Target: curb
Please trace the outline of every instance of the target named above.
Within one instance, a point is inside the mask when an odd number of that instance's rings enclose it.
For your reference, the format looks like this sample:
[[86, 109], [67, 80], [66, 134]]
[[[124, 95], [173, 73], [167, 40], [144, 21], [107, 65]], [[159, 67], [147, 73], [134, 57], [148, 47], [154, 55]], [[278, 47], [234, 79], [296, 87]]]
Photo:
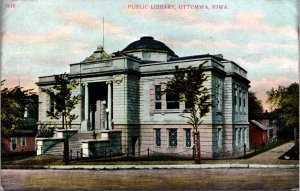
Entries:
[[1, 169], [40, 169], [63, 170], [143, 170], [164, 169], [233, 169], [238, 168], [261, 169], [295, 169], [299, 168], [299, 165], [277, 165], [255, 164], [202, 164], [198, 165], [194, 164], [196, 165], [66, 165], [68, 166], [62, 165], [45, 166], [29, 165], [5, 165], [1, 166]]

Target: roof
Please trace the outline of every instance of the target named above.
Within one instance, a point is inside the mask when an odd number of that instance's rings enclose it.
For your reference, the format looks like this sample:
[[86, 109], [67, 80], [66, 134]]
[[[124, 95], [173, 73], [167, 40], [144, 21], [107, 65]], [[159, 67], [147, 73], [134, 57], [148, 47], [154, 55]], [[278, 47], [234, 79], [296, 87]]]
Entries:
[[128, 53], [139, 51], [150, 51], [165, 52], [172, 56], [177, 57], [177, 55], [166, 45], [162, 42], [160, 41], [154, 40], [154, 37], [148, 36], [144, 36], [140, 38], [140, 40], [135, 41], [131, 43], [125, 48], [121, 52]]
[[250, 122], [257, 127], [258, 127], [263, 130], [267, 130], [270, 129], [270, 128], [254, 120], [251, 120]]
[[13, 137], [35, 137], [37, 133], [37, 130], [31, 129], [16, 129], [12, 131], [8, 134], [1, 134], [1, 137], [8, 137], [6, 138]]

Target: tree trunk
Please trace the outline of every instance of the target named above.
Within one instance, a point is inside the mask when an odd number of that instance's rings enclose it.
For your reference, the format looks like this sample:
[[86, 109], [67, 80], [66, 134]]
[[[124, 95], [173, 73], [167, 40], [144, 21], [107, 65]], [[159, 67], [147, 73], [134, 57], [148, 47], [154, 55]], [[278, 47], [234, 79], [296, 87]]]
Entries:
[[200, 136], [199, 132], [194, 132], [194, 136], [195, 150], [195, 162], [196, 164], [200, 164], [201, 162], [201, 156], [200, 141]]
[[68, 137], [67, 137], [64, 142], [64, 157], [63, 155], [65, 165], [68, 165], [69, 163], [69, 142]]

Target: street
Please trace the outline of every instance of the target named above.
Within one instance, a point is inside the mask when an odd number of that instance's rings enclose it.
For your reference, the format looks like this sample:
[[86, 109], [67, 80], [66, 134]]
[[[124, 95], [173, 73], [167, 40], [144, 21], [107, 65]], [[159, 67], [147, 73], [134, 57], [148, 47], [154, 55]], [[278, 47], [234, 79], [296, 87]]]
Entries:
[[70, 190], [74, 189], [83, 190], [160, 190], [291, 190], [299, 187], [299, 178], [298, 169], [281, 169], [277, 168], [271, 169], [245, 169], [237, 168], [235, 169], [176, 169], [168, 170], [164, 169], [142, 170], [10, 170], [1, 170], [1, 184], [4, 190]]

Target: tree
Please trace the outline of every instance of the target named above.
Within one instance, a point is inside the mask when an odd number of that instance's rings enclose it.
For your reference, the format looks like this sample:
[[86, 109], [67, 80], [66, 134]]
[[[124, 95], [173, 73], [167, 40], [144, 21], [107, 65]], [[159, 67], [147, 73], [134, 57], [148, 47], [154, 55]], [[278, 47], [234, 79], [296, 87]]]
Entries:
[[[47, 111], [47, 116], [51, 118], [52, 119], [59, 119], [61, 116], [62, 122], [62, 128], [68, 130], [68, 126], [71, 128], [72, 121], [76, 119], [79, 116], [75, 114], [70, 113], [75, 109], [76, 104], [78, 104], [80, 100], [81, 96], [80, 95], [74, 96], [72, 96], [72, 90], [73, 90], [80, 84], [75, 80], [69, 80], [68, 76], [65, 72], [64, 74], [56, 75], [54, 76], [55, 84], [51, 87], [47, 89], [42, 89], [42, 92], [44, 92], [49, 95], [50, 99], [53, 101], [54, 109], [50, 111]], [[67, 137], [64, 142], [64, 158], [65, 164], [69, 164], [69, 146], [68, 137]]]
[[187, 107], [185, 110], [186, 113], [189, 113], [189, 116], [183, 115], [181, 116], [188, 119], [187, 123], [192, 126], [193, 130], [193, 134], [195, 149], [195, 163], [201, 163], [200, 133], [199, 129], [199, 125], [202, 123], [201, 118], [205, 116], [210, 110], [211, 105], [210, 98], [209, 90], [204, 86], [204, 82], [207, 81], [207, 77], [204, 72], [203, 66], [206, 62], [198, 66], [197, 68], [189, 66], [188, 68], [181, 68], [180, 70], [178, 66], [175, 67], [176, 71], [174, 74], [174, 77], [170, 78], [166, 83], [166, 89], [162, 92], [167, 93], [173, 95], [179, 94], [179, 101], [185, 102]]
[[279, 129], [278, 136], [282, 136], [284, 138], [289, 138], [293, 135], [292, 131], [294, 128], [294, 136], [298, 135], [297, 131], [299, 131], [299, 84], [295, 82], [296, 83], [293, 83], [288, 86], [281, 86], [281, 85], [276, 89], [273, 88], [269, 91], [267, 91], [268, 98], [268, 102], [272, 104], [272, 105], [275, 109], [275, 111], [279, 117], [279, 123], [285, 126], [281, 129]]
[[256, 93], [257, 92], [249, 91], [248, 96], [249, 115], [249, 120], [252, 120], [261, 118], [262, 114], [263, 114], [263, 110], [262, 101], [257, 98]]
[[4, 87], [5, 79], [1, 83], [1, 132], [2, 136], [9, 136], [14, 130], [22, 128], [30, 128], [36, 131], [36, 123], [35, 125], [36, 120], [28, 120], [28, 118], [24, 117], [25, 111], [28, 111], [32, 115], [30, 119], [37, 118], [37, 95], [30, 89], [23, 89], [23, 87], [17, 86], [10, 88]]
[[42, 92], [44, 92], [49, 95], [50, 99], [53, 101], [54, 109], [51, 111], [47, 111], [47, 116], [51, 119], [62, 119], [62, 128], [67, 130], [69, 125], [70, 129], [71, 127], [72, 121], [78, 118], [78, 115], [70, 113], [75, 109], [76, 104], [78, 104], [80, 100], [80, 95], [74, 96], [72, 96], [72, 90], [73, 90], [80, 84], [75, 80], [71, 80], [71, 82], [68, 78], [68, 76], [65, 72], [64, 74], [56, 75], [54, 76], [55, 84], [51, 87], [47, 89], [42, 88]]

